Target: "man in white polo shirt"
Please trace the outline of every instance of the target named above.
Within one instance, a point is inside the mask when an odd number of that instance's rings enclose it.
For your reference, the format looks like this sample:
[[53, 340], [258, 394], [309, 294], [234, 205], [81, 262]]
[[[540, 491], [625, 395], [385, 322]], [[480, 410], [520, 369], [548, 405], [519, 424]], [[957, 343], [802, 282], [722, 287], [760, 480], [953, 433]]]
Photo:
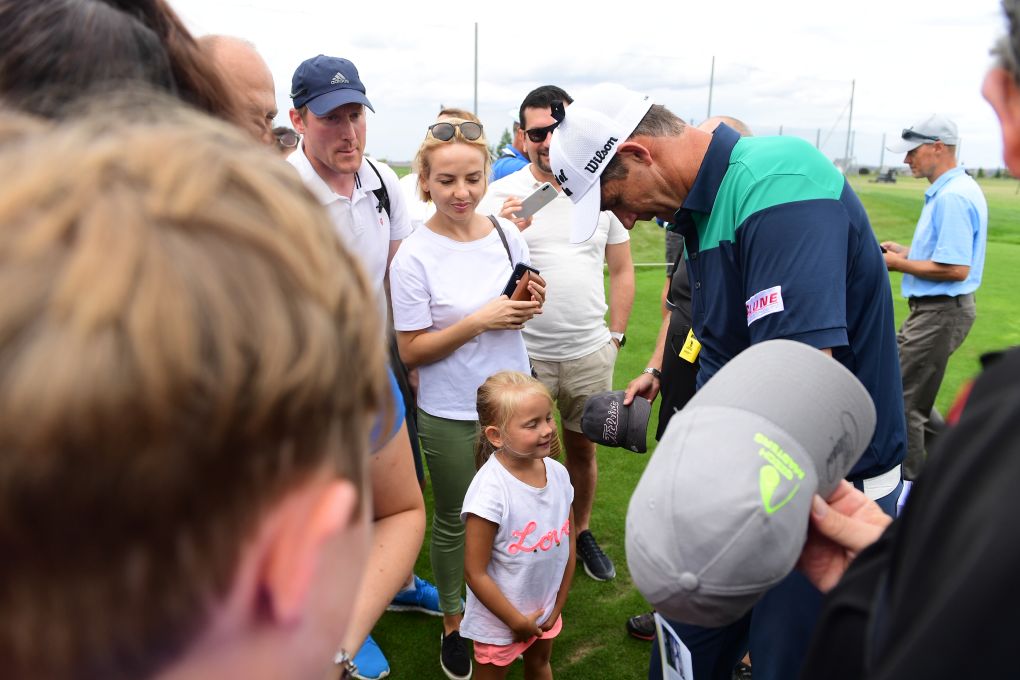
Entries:
[[[569, 104], [572, 100], [563, 89], [549, 85], [532, 90], [521, 103], [519, 120], [525, 132], [524, 146], [532, 163], [490, 185], [480, 210], [513, 219], [527, 241], [533, 265], [540, 270], [550, 292], [542, 314], [529, 321], [522, 332], [536, 374], [556, 399], [561, 417], [566, 463], [575, 492], [573, 505], [578, 555], [588, 575], [603, 582], [615, 578], [615, 566], [596, 541], [589, 528], [597, 481], [596, 446], [581, 433], [580, 420], [585, 402], [590, 395], [611, 389], [616, 354], [623, 346], [634, 295], [634, 275], [628, 233], [619, 220], [609, 212], [602, 213], [595, 234], [583, 244], [570, 244], [571, 218], [575, 206], [563, 193], [528, 220], [513, 218], [522, 201], [545, 181], [560, 190], [549, 166], [549, 142], [555, 122], [550, 113], [553, 102]], [[610, 277], [609, 326], [604, 319], [607, 309], [603, 279], [603, 263], [607, 263]]]
[[[301, 146], [286, 159], [296, 168], [307, 187], [328, 211], [340, 240], [361, 261], [373, 287], [384, 319], [390, 314], [384, 284], [388, 266], [402, 239], [413, 231], [396, 174], [387, 165], [364, 157], [367, 127], [365, 106], [374, 111], [356, 67], [349, 60], [321, 55], [304, 61], [296, 70], [292, 80], [290, 121], [302, 138]], [[393, 547], [407, 543], [409, 534], [393, 530], [416, 491], [404, 484], [386, 489], [377, 485], [397, 481], [397, 468], [379, 458], [373, 458], [375, 499], [377, 571], [362, 586], [363, 600], [372, 600], [372, 606], [378, 608], [379, 592], [392, 592], [393, 564], [398, 558]], [[420, 611], [440, 615], [436, 586], [407, 572], [408, 579], [388, 607], [392, 609]], [[370, 634], [355, 655], [356, 677], [365, 680], [385, 677], [390, 671], [387, 660]], [[409, 435], [410, 445], [417, 445], [417, 436]], [[410, 433], [413, 420], [406, 419]], [[399, 375], [400, 365], [394, 365], [394, 371]]]
[[[359, 257], [377, 293], [381, 310], [388, 311], [384, 288], [387, 267], [401, 240], [410, 234], [412, 229], [396, 174], [385, 164], [364, 157], [367, 127], [365, 106], [374, 111], [355, 66], [346, 59], [319, 55], [303, 62], [294, 73], [291, 96], [294, 104], [290, 117], [293, 127], [303, 137], [300, 149], [287, 159], [298, 171], [309, 189], [327, 209], [343, 243]], [[383, 189], [389, 205], [385, 205]]]

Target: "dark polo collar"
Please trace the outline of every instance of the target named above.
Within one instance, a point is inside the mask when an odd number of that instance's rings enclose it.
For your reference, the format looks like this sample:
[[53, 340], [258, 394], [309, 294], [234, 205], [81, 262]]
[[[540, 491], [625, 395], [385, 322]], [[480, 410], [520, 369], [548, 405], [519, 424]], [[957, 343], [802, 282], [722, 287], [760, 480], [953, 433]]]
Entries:
[[717, 196], [719, 188], [728, 169], [730, 159], [733, 149], [740, 138], [740, 134], [724, 123], [719, 125], [713, 133], [713, 137], [688, 195], [674, 216], [675, 229], [686, 236], [695, 227], [690, 213], [695, 212], [707, 214], [711, 212]]

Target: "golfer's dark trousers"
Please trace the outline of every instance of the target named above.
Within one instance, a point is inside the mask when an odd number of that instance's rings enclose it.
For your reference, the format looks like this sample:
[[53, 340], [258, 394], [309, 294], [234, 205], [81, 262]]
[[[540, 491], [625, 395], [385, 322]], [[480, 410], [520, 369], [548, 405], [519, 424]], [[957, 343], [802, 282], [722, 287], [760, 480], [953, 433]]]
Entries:
[[[750, 650], [753, 680], [796, 680], [810, 644], [814, 624], [820, 613], [823, 596], [799, 571], [794, 571], [765, 594], [753, 609], [736, 622], [720, 628], [708, 628], [670, 621], [674, 629], [691, 652], [695, 680], [731, 680], [733, 669], [746, 653]], [[652, 645], [648, 679], [661, 680], [662, 675], [657, 638]], [[894, 491], [876, 502], [891, 516], [895, 516], [896, 506], [902, 487], [902, 482]]]

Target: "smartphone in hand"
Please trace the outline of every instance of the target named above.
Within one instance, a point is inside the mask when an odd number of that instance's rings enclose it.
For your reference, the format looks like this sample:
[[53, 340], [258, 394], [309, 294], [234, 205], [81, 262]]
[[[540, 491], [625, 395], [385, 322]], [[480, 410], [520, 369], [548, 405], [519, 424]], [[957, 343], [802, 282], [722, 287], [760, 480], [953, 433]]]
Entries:
[[549, 182], [544, 182], [531, 194], [527, 197], [523, 199], [521, 207], [514, 214], [516, 218], [525, 219], [533, 216], [536, 212], [556, 198], [557, 194], [555, 187]]
[[525, 301], [531, 298], [527, 286], [533, 274], [540, 279], [538, 270], [523, 263], [518, 263], [515, 267], [513, 272], [504, 289], [501, 294], [508, 296], [511, 300], [520, 301]]

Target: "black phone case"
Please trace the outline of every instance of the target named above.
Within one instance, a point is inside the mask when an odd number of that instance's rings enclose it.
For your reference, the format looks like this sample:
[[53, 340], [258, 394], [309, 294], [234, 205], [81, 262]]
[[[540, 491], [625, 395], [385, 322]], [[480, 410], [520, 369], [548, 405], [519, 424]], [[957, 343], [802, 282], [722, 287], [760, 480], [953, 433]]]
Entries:
[[540, 273], [538, 270], [523, 263], [517, 263], [512, 274], [501, 295], [511, 296], [516, 288], [518, 280], [523, 276], [526, 271], [530, 271], [536, 274]]

